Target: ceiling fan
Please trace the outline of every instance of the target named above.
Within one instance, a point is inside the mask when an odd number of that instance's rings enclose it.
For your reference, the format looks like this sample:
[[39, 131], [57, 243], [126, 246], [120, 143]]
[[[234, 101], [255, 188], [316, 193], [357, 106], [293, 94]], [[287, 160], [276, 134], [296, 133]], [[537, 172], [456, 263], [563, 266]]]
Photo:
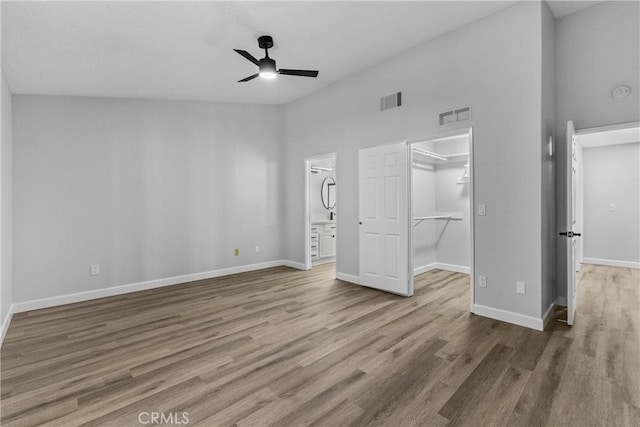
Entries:
[[247, 82], [259, 76], [266, 79], [274, 79], [278, 74], [287, 75], [309, 77], [317, 77], [319, 71], [313, 70], [283, 69], [277, 69], [275, 60], [269, 57], [268, 53], [268, 49], [273, 47], [273, 40], [271, 36], [265, 35], [258, 38], [258, 44], [260, 48], [265, 50], [265, 57], [259, 60], [252, 56], [251, 54], [244, 50], [233, 49], [239, 54], [251, 62], [259, 67], [259, 72], [238, 81], [239, 82]]

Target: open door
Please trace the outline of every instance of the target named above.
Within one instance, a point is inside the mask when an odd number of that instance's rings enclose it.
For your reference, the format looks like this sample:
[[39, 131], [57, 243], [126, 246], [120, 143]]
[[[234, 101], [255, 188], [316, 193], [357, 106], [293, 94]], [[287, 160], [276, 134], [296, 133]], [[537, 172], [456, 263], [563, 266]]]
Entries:
[[409, 256], [409, 212], [408, 147], [406, 143], [400, 143], [359, 150], [359, 222], [360, 284], [392, 293], [408, 296], [413, 295], [413, 274], [409, 274], [411, 267]]
[[576, 261], [576, 245], [575, 238], [582, 235], [575, 231], [576, 221], [576, 201], [577, 193], [576, 188], [578, 163], [577, 165], [577, 151], [575, 133], [575, 129], [572, 121], [568, 121], [567, 126], [567, 197], [566, 201], [567, 217], [567, 231], [558, 233], [566, 238], [567, 282], [567, 323], [572, 326], [574, 322], [577, 300]]

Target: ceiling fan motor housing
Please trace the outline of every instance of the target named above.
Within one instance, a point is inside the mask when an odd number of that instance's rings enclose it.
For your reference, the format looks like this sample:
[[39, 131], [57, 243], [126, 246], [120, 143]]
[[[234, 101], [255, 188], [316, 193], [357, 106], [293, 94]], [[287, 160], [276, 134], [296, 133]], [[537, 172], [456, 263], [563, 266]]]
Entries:
[[271, 36], [266, 35], [258, 37], [258, 41], [259, 47], [262, 49], [268, 49], [273, 47], [273, 40]]

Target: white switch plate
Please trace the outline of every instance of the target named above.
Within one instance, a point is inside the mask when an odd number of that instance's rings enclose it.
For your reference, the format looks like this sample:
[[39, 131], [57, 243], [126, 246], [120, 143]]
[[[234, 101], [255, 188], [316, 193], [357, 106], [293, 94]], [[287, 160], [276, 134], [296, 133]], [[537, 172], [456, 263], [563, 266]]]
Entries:
[[479, 204], [478, 207], [478, 214], [481, 216], [486, 216], [486, 205], [484, 204]]
[[260, 252], [260, 247], [258, 246], [255, 247], [255, 252], [258, 253]]
[[616, 210], [616, 205], [614, 204], [610, 204], [609, 209], [610, 212], [615, 212]]
[[516, 292], [519, 294], [525, 294], [525, 283], [523, 282], [517, 282], [516, 287]]
[[486, 276], [479, 276], [479, 287], [486, 288], [487, 286], [487, 280]]
[[93, 264], [95, 265], [91, 265], [90, 272], [91, 276], [100, 275], [100, 265], [98, 264]]

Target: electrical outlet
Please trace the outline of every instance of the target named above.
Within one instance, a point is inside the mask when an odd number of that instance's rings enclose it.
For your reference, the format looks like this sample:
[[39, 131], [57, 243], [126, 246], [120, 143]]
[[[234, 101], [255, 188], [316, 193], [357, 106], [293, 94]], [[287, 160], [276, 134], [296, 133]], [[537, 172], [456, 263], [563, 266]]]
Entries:
[[260, 252], [260, 247], [258, 246], [255, 247], [255, 252], [258, 253]]
[[235, 250], [234, 248], [234, 256], [238, 256], [240, 252], [240, 249], [236, 248]]
[[487, 280], [486, 276], [479, 276], [479, 287], [486, 288], [487, 286]]
[[100, 266], [99, 264], [95, 264], [90, 266], [90, 273], [92, 276], [99, 275], [100, 275]]
[[516, 292], [519, 294], [525, 294], [525, 283], [523, 282], [517, 282], [516, 285]]
[[486, 216], [486, 205], [484, 204], [479, 204], [478, 207], [478, 215], [482, 216]]

